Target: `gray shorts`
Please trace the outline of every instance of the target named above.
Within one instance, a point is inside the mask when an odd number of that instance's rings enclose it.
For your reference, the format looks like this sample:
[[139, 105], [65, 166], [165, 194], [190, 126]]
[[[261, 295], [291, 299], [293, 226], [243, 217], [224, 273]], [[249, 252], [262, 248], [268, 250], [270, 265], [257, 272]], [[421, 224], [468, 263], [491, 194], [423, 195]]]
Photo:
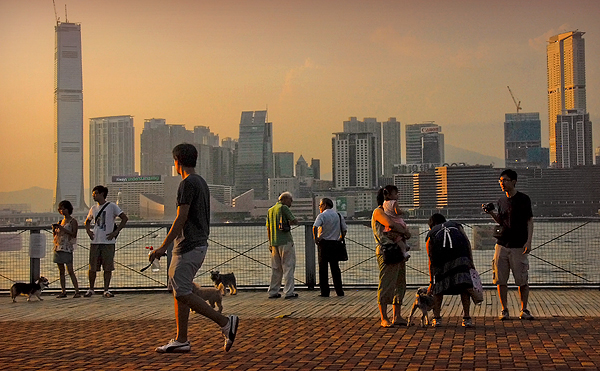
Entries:
[[101, 269], [101, 266], [104, 271], [114, 271], [115, 244], [91, 244], [90, 249], [89, 270], [99, 272]]
[[169, 281], [172, 287], [174, 296], [176, 297], [191, 294], [193, 290], [193, 281], [206, 256], [207, 250], [207, 246], [198, 246], [194, 250], [181, 254], [173, 254], [170, 264], [168, 272]]
[[73, 254], [68, 252], [62, 251], [54, 251], [53, 256], [53, 262], [59, 264], [72, 264], [73, 262]]
[[495, 247], [495, 252], [493, 260], [493, 283], [497, 285], [507, 285], [511, 269], [513, 274], [516, 286], [523, 286], [528, 284], [528, 273], [529, 267], [528, 258], [528, 254], [523, 254], [523, 248], [509, 248], [496, 244]]

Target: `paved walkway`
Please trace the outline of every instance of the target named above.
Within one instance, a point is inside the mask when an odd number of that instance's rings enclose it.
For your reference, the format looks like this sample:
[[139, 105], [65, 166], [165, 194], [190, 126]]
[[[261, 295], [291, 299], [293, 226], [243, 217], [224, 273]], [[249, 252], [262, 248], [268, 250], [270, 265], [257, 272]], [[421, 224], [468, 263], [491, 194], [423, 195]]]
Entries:
[[[484, 309], [496, 307], [494, 290], [486, 291], [486, 304], [477, 308], [480, 314], [474, 316], [475, 328], [463, 329], [452, 298], [443, 308], [444, 326], [440, 328], [400, 327], [388, 329], [380, 328], [372, 308], [375, 304], [374, 291], [348, 291], [346, 297], [316, 298], [317, 292], [300, 292], [301, 298], [293, 300], [270, 300], [264, 298], [264, 292], [240, 292], [237, 296], [224, 298], [224, 312], [229, 313], [237, 309], [241, 317], [239, 333], [231, 352], [222, 351], [223, 341], [216, 324], [192, 314], [189, 332], [193, 350], [188, 354], [156, 354], [153, 350], [173, 337], [175, 327], [170, 296], [166, 294], [120, 294], [110, 300], [99, 296], [88, 299], [57, 299], [48, 295], [43, 302], [26, 303], [23, 297], [14, 305], [7, 296], [0, 297], [0, 335], [4, 340], [0, 350], [0, 370], [33, 369], [76, 369], [225, 370], [387, 370], [596, 370], [600, 369], [600, 312], [598, 290], [532, 290], [532, 306], [552, 308], [567, 302], [573, 311], [571, 315], [545, 314], [534, 321], [500, 320]], [[367, 307], [363, 316], [347, 316], [359, 312], [360, 305]], [[321, 311], [309, 311], [309, 307], [322, 307]], [[511, 290], [510, 301], [516, 300], [516, 294]], [[575, 310], [586, 311], [584, 315], [577, 315]]]

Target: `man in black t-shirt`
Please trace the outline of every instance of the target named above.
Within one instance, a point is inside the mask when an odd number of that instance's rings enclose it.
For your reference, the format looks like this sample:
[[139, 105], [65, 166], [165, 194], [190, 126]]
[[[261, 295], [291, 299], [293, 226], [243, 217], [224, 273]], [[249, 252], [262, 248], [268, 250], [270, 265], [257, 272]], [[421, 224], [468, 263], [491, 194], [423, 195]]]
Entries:
[[182, 178], [177, 194], [177, 216], [162, 245], [151, 253], [149, 257], [150, 263], [165, 255], [169, 245], [174, 242], [173, 252], [168, 272], [169, 281], [173, 289], [175, 314], [177, 327], [177, 336], [165, 345], [156, 348], [156, 352], [163, 353], [178, 353], [189, 352], [191, 348], [188, 338], [188, 322], [190, 309], [210, 319], [220, 326], [225, 341], [224, 350], [229, 351], [235, 339], [239, 318], [235, 315], [225, 316], [211, 308], [201, 297], [193, 293], [193, 279], [203, 262], [207, 252], [210, 216], [210, 205], [209, 190], [207, 184], [203, 178], [195, 172], [198, 153], [194, 145], [185, 143], [176, 146], [173, 150], [174, 165], [178, 173]]
[[517, 174], [514, 170], [506, 169], [500, 175], [499, 183], [505, 196], [498, 200], [498, 214], [483, 205], [484, 211], [492, 216], [495, 221], [499, 224], [500, 230], [496, 236], [497, 240], [493, 262], [493, 281], [497, 286], [502, 309], [500, 320], [509, 320], [509, 312], [507, 308], [507, 281], [512, 270], [515, 282], [519, 289], [519, 293], [521, 301], [521, 312], [519, 318], [523, 320], [532, 320], [533, 317], [527, 308], [529, 291], [528, 280], [528, 273], [529, 267], [528, 258], [531, 248], [533, 229], [533, 216], [530, 199], [526, 194], [516, 191]]

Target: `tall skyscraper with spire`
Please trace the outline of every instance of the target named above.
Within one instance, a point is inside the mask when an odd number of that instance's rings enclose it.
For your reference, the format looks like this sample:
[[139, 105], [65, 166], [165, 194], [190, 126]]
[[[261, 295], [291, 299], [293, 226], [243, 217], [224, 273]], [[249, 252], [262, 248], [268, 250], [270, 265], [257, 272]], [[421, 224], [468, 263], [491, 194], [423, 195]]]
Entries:
[[550, 37], [547, 47], [548, 102], [549, 122], [550, 166], [557, 166], [557, 152], [563, 144], [568, 146], [567, 142], [561, 144], [561, 138], [557, 136], [556, 126], [559, 121], [557, 117], [564, 114], [566, 110], [577, 110], [583, 114], [587, 113], [586, 106], [585, 50], [585, 45], [583, 37], [584, 32], [578, 31], [571, 31]]
[[87, 207], [84, 200], [83, 169], [83, 111], [82, 86], [81, 26], [77, 23], [57, 22], [55, 29], [55, 85], [54, 89], [55, 117], [55, 130], [56, 176], [57, 180], [54, 201], [55, 207], [62, 200], [70, 200], [75, 210], [85, 210]]

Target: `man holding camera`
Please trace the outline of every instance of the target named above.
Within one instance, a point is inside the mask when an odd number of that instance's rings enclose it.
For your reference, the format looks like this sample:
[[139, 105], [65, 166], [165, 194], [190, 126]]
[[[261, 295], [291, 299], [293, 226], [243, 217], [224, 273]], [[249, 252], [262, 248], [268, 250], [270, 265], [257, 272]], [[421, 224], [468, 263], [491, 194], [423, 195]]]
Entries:
[[285, 283], [284, 290], [285, 299], [297, 298], [298, 294], [294, 290], [294, 277], [296, 260], [295, 249], [291, 232], [290, 225], [297, 224], [297, 220], [290, 210], [293, 200], [291, 192], [283, 192], [279, 197], [279, 201], [272, 207], [268, 211], [266, 226], [267, 227], [271, 257], [272, 276], [268, 292], [269, 298], [273, 299], [282, 297], [279, 291], [282, 282], [282, 278], [285, 277]]
[[483, 210], [490, 215], [499, 225], [499, 230], [494, 236], [497, 240], [493, 262], [493, 281], [497, 286], [502, 309], [500, 320], [509, 320], [509, 312], [507, 308], [507, 281], [512, 270], [515, 282], [518, 287], [521, 303], [521, 312], [519, 318], [523, 320], [530, 320], [534, 318], [527, 308], [529, 291], [528, 280], [528, 273], [529, 267], [528, 258], [531, 248], [533, 229], [533, 216], [530, 198], [526, 195], [516, 190], [517, 174], [514, 170], [506, 169], [500, 175], [499, 181], [502, 191], [506, 194], [498, 202], [498, 213], [494, 212], [494, 204], [486, 204], [482, 205]]

